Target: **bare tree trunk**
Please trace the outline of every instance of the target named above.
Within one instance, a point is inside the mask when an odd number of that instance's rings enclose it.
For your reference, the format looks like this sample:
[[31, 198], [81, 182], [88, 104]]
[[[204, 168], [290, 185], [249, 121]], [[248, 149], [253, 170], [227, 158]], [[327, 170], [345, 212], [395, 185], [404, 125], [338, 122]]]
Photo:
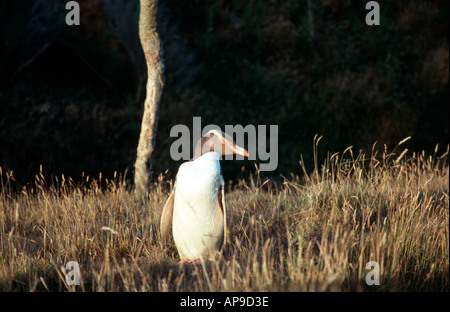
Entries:
[[156, 28], [157, 24], [156, 19], [158, 0], [140, 0], [139, 34], [147, 65], [147, 71], [148, 73], [146, 91], [146, 98], [144, 104], [144, 110], [139, 141], [137, 151], [137, 156], [135, 164], [135, 174], [134, 179], [136, 191], [142, 194], [148, 191], [152, 167], [152, 154], [154, 149], [157, 130], [159, 108], [159, 104], [164, 84], [164, 73], [163, 52], [162, 46]]

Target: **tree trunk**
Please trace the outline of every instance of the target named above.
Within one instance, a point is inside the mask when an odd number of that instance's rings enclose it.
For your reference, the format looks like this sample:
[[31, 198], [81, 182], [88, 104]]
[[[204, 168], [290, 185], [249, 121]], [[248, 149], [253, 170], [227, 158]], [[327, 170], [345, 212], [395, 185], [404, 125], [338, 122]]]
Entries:
[[164, 83], [164, 73], [163, 52], [162, 46], [156, 28], [157, 0], [140, 0], [139, 34], [147, 65], [147, 71], [148, 73], [146, 91], [146, 98], [144, 104], [144, 110], [139, 141], [137, 151], [137, 156], [135, 164], [135, 174], [134, 178], [135, 186], [135, 190], [142, 194], [148, 191], [151, 178], [152, 162], [152, 154], [154, 149], [157, 130], [159, 107], [160, 100]]

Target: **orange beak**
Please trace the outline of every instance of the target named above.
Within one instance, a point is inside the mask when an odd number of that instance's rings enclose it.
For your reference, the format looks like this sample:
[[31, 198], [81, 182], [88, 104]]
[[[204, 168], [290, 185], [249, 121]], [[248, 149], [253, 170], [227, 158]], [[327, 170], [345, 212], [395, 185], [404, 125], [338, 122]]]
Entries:
[[236, 154], [242, 155], [246, 157], [250, 156], [249, 155], [247, 150], [234, 144], [232, 148], [233, 152]]
[[223, 145], [228, 148], [235, 154], [242, 155], [246, 157], [250, 156], [249, 155], [247, 150], [246, 149], [236, 145], [235, 143], [231, 141], [226, 138], [222, 138]]

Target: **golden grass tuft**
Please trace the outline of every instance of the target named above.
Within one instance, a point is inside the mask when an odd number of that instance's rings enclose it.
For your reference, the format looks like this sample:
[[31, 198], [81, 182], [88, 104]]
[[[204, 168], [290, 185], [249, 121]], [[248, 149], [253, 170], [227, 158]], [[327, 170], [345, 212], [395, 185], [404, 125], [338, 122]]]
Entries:
[[[234, 190], [228, 189], [226, 196], [228, 211], [228, 244], [215, 261], [198, 266], [180, 266], [174, 242], [165, 247], [161, 245], [159, 237], [159, 217], [170, 188], [161, 176], [154, 186], [147, 200], [136, 198], [121, 176], [111, 181], [86, 177], [80, 185], [62, 177], [49, 186], [40, 173], [33, 186], [24, 187], [20, 192], [10, 190], [14, 180], [11, 173], [0, 170], [0, 291], [449, 291], [449, 173], [448, 150], [440, 157], [417, 153], [406, 160], [406, 152], [374, 153], [368, 158], [361, 153], [354, 157], [352, 148], [326, 157], [321, 166], [316, 158], [314, 173], [308, 174], [302, 162], [303, 174], [284, 181], [284, 188], [278, 193], [263, 192], [258, 174], [240, 183]], [[81, 286], [66, 285], [64, 267], [68, 261], [76, 261], [80, 264]], [[376, 260], [380, 266], [380, 286], [369, 286], [365, 284], [366, 264]], [[315, 138], [315, 152], [320, 139]]]

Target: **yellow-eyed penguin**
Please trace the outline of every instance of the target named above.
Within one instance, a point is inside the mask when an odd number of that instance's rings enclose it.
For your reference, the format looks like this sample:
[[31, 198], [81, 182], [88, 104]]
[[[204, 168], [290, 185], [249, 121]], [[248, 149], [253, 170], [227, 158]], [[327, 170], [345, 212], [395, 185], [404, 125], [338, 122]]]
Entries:
[[178, 252], [182, 261], [195, 262], [212, 258], [225, 244], [226, 230], [226, 208], [224, 192], [224, 182], [219, 161], [222, 155], [236, 154], [248, 156], [248, 152], [243, 148], [236, 145], [231, 137], [219, 130], [211, 130], [202, 137], [197, 144], [194, 153], [194, 158], [190, 161], [182, 164], [179, 168], [174, 187], [163, 209], [160, 223], [162, 240], [168, 242], [171, 224], [174, 239]]

